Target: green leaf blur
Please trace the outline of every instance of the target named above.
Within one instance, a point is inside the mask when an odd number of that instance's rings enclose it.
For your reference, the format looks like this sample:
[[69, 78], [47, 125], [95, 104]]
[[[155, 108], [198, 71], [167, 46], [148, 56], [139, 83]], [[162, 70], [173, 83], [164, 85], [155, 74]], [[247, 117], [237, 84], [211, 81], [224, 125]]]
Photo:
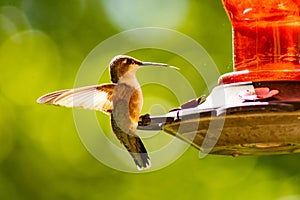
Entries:
[[[53, 91], [73, 87], [77, 71], [87, 55], [102, 41], [122, 31], [132, 28], [151, 26], [159, 26], [173, 29], [188, 35], [202, 45], [212, 57], [222, 74], [232, 70], [231, 51], [231, 27], [220, 0], [183, 0], [153, 1], [150, 7], [144, 8], [146, 1], [116, 0], [109, 1], [99, 0], [65, 0], [61, 1], [45, 0], [1, 0], [0, 5], [0, 133], [0, 199], [56, 199], [123, 199], [231, 199], [268, 199], [289, 200], [300, 199], [300, 155], [290, 155], [255, 157], [240, 157], [236, 158], [210, 155], [203, 159], [199, 159], [197, 150], [191, 147], [180, 158], [170, 165], [158, 171], [142, 174], [132, 174], [120, 172], [105, 166], [91, 155], [80, 141], [73, 119], [72, 109], [37, 104], [36, 99], [43, 94]], [[200, 76], [195, 75], [188, 62], [170, 53], [160, 50], [146, 49], [128, 53], [141, 60], [167, 63], [181, 68], [182, 73], [190, 80], [197, 96], [207, 93], [207, 87]], [[164, 113], [180, 104], [173, 93], [169, 92], [166, 88], [147, 85], [143, 87], [145, 99], [144, 112], [151, 112], [157, 115]], [[103, 130], [110, 131], [108, 116], [98, 114], [98, 118], [104, 118]], [[147, 69], [138, 71], [138, 77], [142, 77], [144, 73], [153, 78], [156, 72]], [[108, 70], [105, 77], [99, 82], [109, 82]], [[156, 95], [161, 95], [166, 100], [159, 100]], [[189, 95], [185, 101], [195, 97]], [[102, 61], [108, 65], [110, 60]], [[144, 17], [141, 21], [135, 20]], [[148, 144], [154, 146], [160, 144]]]

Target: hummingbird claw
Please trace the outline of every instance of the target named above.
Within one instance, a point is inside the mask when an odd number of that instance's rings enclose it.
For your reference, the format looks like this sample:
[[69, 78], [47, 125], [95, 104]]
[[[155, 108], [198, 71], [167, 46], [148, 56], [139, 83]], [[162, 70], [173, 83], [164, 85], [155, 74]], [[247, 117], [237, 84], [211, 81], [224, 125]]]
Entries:
[[140, 115], [138, 125], [141, 126], [145, 126], [150, 125], [151, 121], [150, 114], [146, 114], [141, 116]]

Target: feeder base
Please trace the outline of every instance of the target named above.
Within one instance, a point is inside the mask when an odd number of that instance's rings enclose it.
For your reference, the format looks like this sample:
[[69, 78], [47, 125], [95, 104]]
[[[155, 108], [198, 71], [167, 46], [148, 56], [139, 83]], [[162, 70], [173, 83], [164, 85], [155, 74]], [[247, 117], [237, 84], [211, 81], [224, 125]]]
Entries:
[[[170, 112], [163, 116], [152, 116], [146, 115], [141, 117], [138, 128], [145, 130], [162, 130], [183, 140], [205, 153], [236, 156], [241, 155], [262, 155], [285, 154], [296, 153], [300, 152], [300, 81], [266, 81], [262, 82], [252, 82], [233, 84], [229, 84], [217, 86], [207, 98], [205, 102], [192, 108], [180, 109]], [[258, 88], [268, 88], [271, 90], [278, 90], [279, 93], [274, 96], [263, 99], [256, 99], [252, 101], [245, 100], [239, 95], [245, 91], [254, 91]]]

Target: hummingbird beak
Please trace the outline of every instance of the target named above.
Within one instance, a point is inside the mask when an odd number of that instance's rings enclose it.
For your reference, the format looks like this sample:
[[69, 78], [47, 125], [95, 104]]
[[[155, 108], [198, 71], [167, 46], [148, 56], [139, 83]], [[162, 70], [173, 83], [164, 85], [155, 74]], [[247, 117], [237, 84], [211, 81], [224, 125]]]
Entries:
[[142, 61], [141, 66], [151, 66], [166, 67], [172, 68], [178, 70], [180, 69], [174, 66], [171, 66], [167, 64], [161, 63], [147, 62], [143, 62]]

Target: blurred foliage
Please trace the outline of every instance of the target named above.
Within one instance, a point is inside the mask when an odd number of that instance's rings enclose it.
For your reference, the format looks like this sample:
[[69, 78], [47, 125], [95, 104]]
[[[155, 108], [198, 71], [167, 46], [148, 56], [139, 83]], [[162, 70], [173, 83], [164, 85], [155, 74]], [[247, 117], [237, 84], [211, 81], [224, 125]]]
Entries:
[[[143, 24], [142, 12], [137, 12], [144, 4], [136, 1], [66, 0], [62, 1], [40, 0], [0, 0], [0, 106], [1, 110], [0, 125], [0, 199], [204, 199], [278, 199], [283, 200], [300, 199], [300, 163], [298, 155], [291, 155], [256, 157], [244, 157], [234, 158], [222, 156], [209, 156], [204, 159], [198, 159], [198, 152], [192, 148], [187, 151], [176, 161], [166, 168], [146, 174], [129, 174], [110, 169], [92, 157], [81, 142], [75, 128], [71, 109], [39, 105], [35, 104], [37, 97], [48, 92], [72, 87], [78, 69], [85, 58], [94, 47], [107, 38], [124, 30], [140, 26], [159, 26], [173, 29], [188, 35], [202, 45], [212, 57], [222, 73], [231, 71], [231, 27], [220, 1], [202, 0], [192, 0], [154, 1], [154, 6], [142, 10], [148, 17]], [[196, 91], [196, 95], [201, 95], [207, 89], [201, 78], [191, 71], [187, 62], [168, 53], [156, 50], [141, 50], [130, 54], [142, 60], [173, 63], [182, 68], [185, 75], [191, 82]], [[179, 104], [174, 95], [161, 88], [157, 91], [154, 86], [144, 86], [144, 96], [152, 100], [145, 103], [144, 112], [151, 111], [155, 114], [163, 113]], [[152, 103], [161, 104], [155, 96], [163, 94], [171, 101], [164, 100], [161, 107], [151, 107]], [[105, 130], [109, 130], [109, 125], [105, 124]], [[138, 75], [142, 77], [142, 69]], [[120, 14], [117, 19], [113, 17]]]

